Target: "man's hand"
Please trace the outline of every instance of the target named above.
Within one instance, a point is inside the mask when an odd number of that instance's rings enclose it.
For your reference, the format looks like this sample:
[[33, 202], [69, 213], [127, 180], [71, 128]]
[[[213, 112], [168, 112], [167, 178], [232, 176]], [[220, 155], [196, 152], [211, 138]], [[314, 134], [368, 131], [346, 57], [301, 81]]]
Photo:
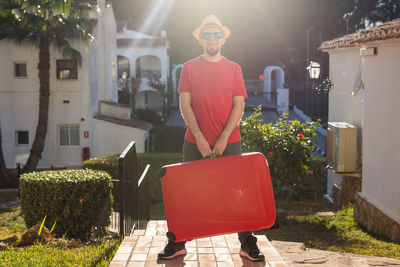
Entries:
[[205, 158], [211, 155], [212, 153], [211, 149], [209, 144], [205, 138], [201, 133], [200, 135], [196, 136], [195, 135], [196, 140], [196, 144], [199, 151], [202, 155], [204, 159]]
[[223, 153], [226, 148], [227, 144], [228, 138], [221, 136], [220, 136], [217, 141], [213, 148], [212, 153], [213, 154], [218, 156], [222, 156]]

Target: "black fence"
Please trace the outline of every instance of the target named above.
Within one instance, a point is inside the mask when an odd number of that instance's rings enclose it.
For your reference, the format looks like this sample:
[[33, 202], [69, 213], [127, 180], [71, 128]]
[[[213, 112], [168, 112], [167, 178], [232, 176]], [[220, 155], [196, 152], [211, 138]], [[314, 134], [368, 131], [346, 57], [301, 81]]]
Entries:
[[290, 103], [297, 106], [314, 119], [321, 119], [323, 124], [326, 124], [328, 120], [328, 92], [322, 91], [324, 90], [319, 90], [313, 89], [313, 85], [311, 81], [309, 87], [303, 84], [290, 85], [289, 100]]
[[135, 142], [133, 140], [125, 149], [119, 157], [119, 179], [113, 179], [113, 193], [115, 205], [113, 214], [112, 215], [112, 224], [110, 228], [117, 229], [121, 235], [130, 235], [136, 229], [145, 229], [150, 218], [149, 180], [148, 176], [148, 172], [150, 165], [148, 164], [139, 178], [137, 162]]

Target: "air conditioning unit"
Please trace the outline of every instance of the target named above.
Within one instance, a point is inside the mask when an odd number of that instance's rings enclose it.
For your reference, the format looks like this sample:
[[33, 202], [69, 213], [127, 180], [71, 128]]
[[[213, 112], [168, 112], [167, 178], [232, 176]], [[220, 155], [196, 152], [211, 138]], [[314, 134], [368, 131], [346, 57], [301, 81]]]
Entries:
[[330, 166], [337, 172], [360, 172], [361, 170], [357, 165], [358, 154], [357, 147], [357, 129], [356, 127], [345, 122], [328, 122], [328, 128], [326, 144], [327, 146], [328, 161]]

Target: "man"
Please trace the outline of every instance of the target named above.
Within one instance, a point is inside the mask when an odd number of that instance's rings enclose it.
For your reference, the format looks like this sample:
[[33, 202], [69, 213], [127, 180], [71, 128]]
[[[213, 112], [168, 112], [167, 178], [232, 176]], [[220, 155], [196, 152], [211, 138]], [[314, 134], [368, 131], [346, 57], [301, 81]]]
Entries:
[[[221, 49], [231, 32], [227, 27], [223, 26], [215, 15], [209, 15], [203, 19], [201, 25], [192, 32], [193, 36], [197, 39], [204, 51], [203, 55], [187, 62], [183, 66], [179, 88], [180, 107], [182, 115], [187, 126], [183, 148], [183, 161], [197, 160], [214, 155], [223, 156], [242, 153], [238, 124], [244, 112], [244, 100], [247, 96], [241, 70], [237, 64], [228, 60], [221, 55]], [[240, 255], [254, 261], [261, 261], [265, 258], [260, 252], [256, 243], [258, 239], [249, 232], [238, 233], [241, 244]], [[169, 238], [168, 244], [162, 252], [157, 255], [159, 259], [169, 259], [186, 254], [185, 242], [176, 243]]]

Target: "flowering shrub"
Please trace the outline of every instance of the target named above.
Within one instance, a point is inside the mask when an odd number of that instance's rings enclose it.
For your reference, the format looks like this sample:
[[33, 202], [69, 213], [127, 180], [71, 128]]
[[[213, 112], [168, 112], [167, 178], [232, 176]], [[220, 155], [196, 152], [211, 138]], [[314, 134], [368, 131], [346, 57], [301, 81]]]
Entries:
[[268, 161], [275, 193], [278, 194], [287, 193], [291, 196], [308, 194], [311, 188], [317, 189], [318, 186], [309, 183], [313, 181], [314, 173], [318, 171], [310, 168], [312, 159], [311, 153], [316, 147], [314, 140], [319, 122], [314, 123], [310, 122], [301, 123], [297, 120], [288, 120], [288, 114], [284, 113], [276, 123], [264, 124], [262, 119], [261, 106], [255, 108], [255, 112], [245, 120], [242, 120], [239, 125], [242, 138], [243, 151], [248, 152], [252, 152], [257, 151], [263, 153], [266, 157]]

